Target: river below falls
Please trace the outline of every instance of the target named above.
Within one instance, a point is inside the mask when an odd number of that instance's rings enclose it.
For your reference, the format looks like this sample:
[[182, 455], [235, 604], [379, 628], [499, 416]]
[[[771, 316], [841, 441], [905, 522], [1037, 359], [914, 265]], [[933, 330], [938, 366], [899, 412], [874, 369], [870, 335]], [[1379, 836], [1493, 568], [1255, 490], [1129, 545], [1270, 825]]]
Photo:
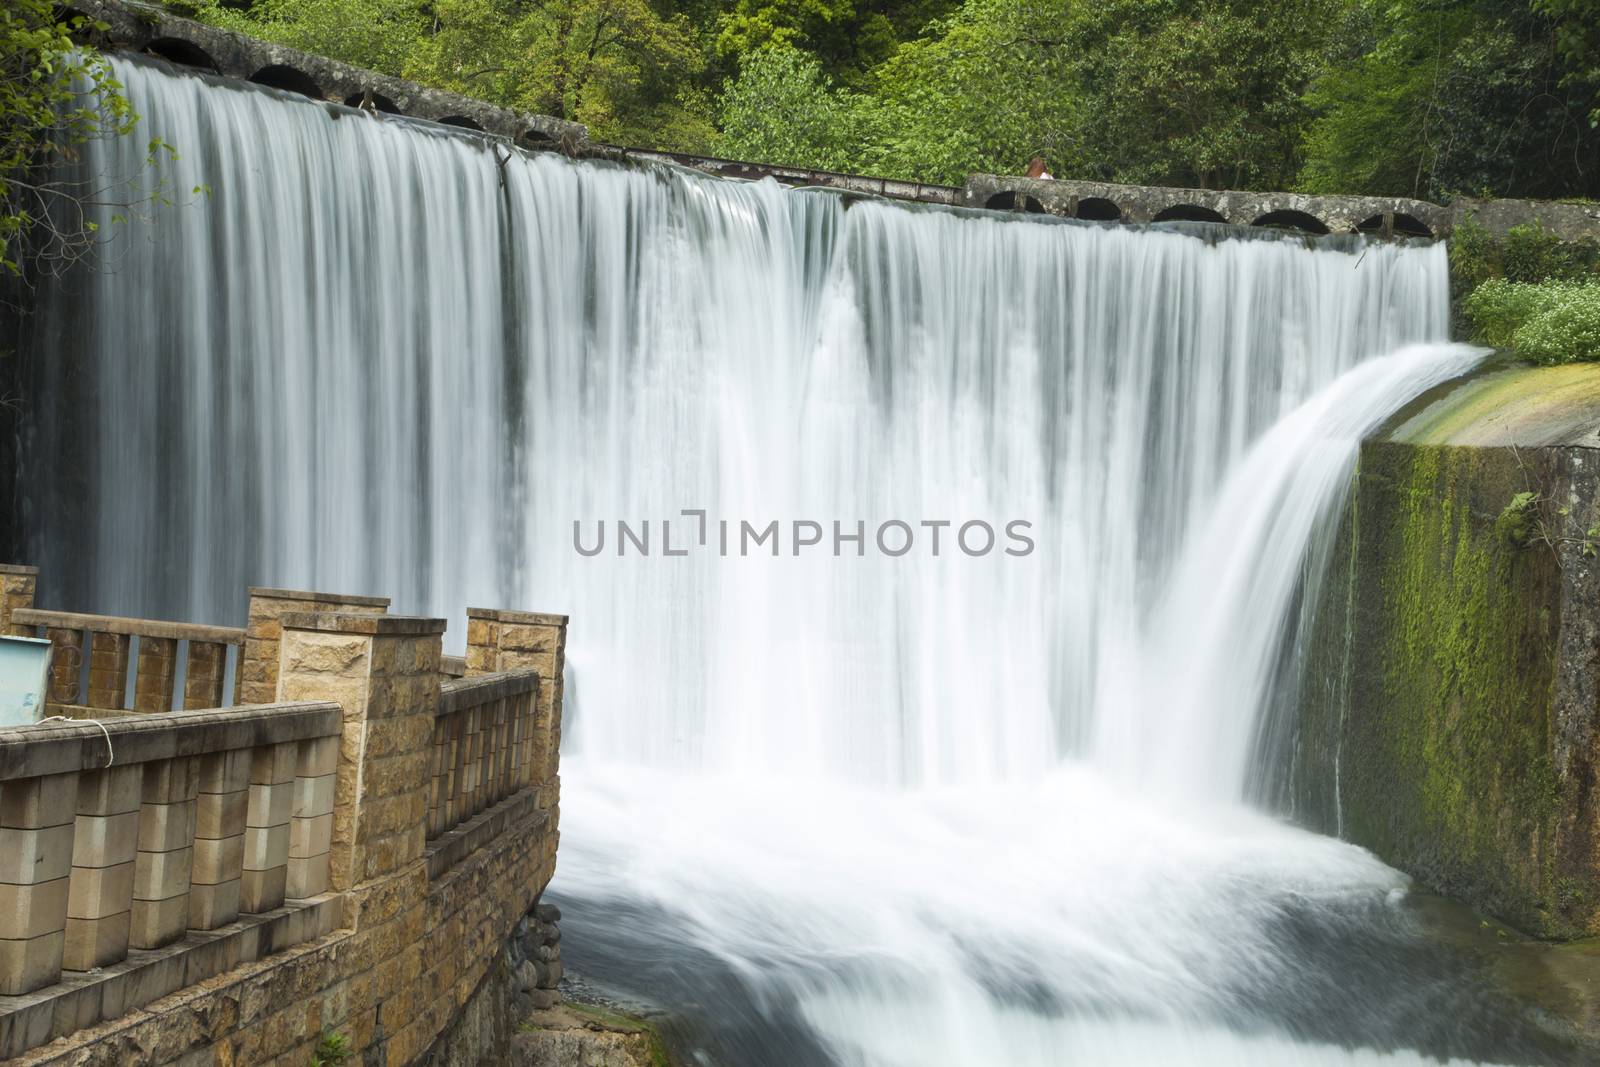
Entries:
[[1030, 784], [909, 791], [863, 789], [822, 781], [683, 776], [572, 759], [563, 772], [562, 858], [547, 898], [563, 908], [563, 957], [588, 991], [658, 1015], [677, 1054], [696, 1064], [882, 1067], [1101, 1065], [1577, 1064], [1593, 1061], [1558, 1035], [1559, 1022], [1508, 992], [1501, 978], [1506, 936], [1457, 907], [1410, 888], [1408, 879], [1358, 847], [1299, 830], [1239, 806], [1176, 806], [1117, 787], [1092, 768], [1072, 763]]

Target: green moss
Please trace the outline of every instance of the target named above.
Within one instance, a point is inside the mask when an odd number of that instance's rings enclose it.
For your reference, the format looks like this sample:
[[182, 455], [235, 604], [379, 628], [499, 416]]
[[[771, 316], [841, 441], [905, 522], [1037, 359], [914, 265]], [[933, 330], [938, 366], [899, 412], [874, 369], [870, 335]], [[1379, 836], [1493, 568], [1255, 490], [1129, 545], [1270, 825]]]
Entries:
[[1516, 548], [1525, 548], [1533, 542], [1540, 528], [1538, 509], [1540, 495], [1529, 490], [1515, 494], [1496, 520], [1495, 533], [1507, 544]]
[[[560, 1009], [582, 1020], [592, 1028], [611, 1032], [643, 1036], [646, 1042], [646, 1053], [650, 1067], [675, 1067], [675, 1062], [671, 1056], [660, 1032], [654, 1023], [647, 1019], [629, 1015], [601, 1006], [566, 1000]], [[524, 1024], [523, 1028], [529, 1030], [540, 1028], [534, 1024]]]
[[1585, 895], [1558, 884], [1555, 866], [1559, 787], [1551, 757], [1550, 706], [1554, 675], [1555, 621], [1548, 609], [1559, 578], [1552, 553], [1527, 549], [1547, 504], [1530, 488], [1517, 456], [1508, 450], [1375, 444], [1365, 447], [1358, 496], [1365, 517], [1360, 537], [1349, 547], [1357, 573], [1351, 677], [1340, 788], [1347, 836], [1447, 894], [1461, 897], [1528, 930], [1548, 935], [1573, 934]]

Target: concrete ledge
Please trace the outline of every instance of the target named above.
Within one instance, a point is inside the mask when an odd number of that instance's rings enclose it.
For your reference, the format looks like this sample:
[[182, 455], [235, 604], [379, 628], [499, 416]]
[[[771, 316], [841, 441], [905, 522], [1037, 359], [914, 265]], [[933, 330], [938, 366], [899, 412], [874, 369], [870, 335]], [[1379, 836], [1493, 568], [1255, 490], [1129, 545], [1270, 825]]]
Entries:
[[37, 626], [156, 638], [243, 646], [246, 630], [240, 628], [88, 614], [82, 613], [23, 608], [12, 612], [12, 620], [15, 625]]
[[102, 723], [46, 723], [0, 729], [0, 781], [103, 768], [113, 763], [123, 765], [243, 749], [339, 735], [344, 721], [340, 705], [329, 702], [267, 705], [234, 709], [178, 711], [108, 719]]
[[515, 828], [518, 836], [534, 834], [548, 819], [548, 813], [539, 810], [537, 803], [537, 787], [528, 787], [499, 802], [460, 825], [428, 841], [424, 849], [429, 880], [439, 878], [469, 856], [493, 841], [510, 828]]
[[1175, 219], [1219, 222], [1237, 225], [1273, 225], [1331, 234], [1363, 232], [1381, 236], [1448, 237], [1459, 224], [1470, 218], [1495, 235], [1536, 220], [1564, 241], [1600, 240], [1600, 205], [1518, 200], [1459, 200], [1444, 206], [1410, 198], [1303, 194], [1275, 191], [1211, 190], [1137, 186], [1067, 179], [1039, 180], [1016, 176], [972, 175], [963, 188], [960, 203], [964, 207], [1036, 211], [1061, 217], [1146, 223]]
[[1529, 448], [1558, 445], [1600, 448], [1600, 364], [1541, 366], [1520, 364], [1490, 369], [1440, 385], [1402, 409], [1377, 435], [1377, 439], [1410, 444]]
[[493, 674], [458, 678], [442, 683], [437, 715], [448, 715], [476, 705], [531, 692], [537, 693], [540, 679], [537, 671], [532, 669], [520, 669]]
[[769, 178], [789, 187], [827, 188], [842, 192], [958, 207], [962, 204], [962, 190], [956, 187], [771, 164], [740, 161], [681, 153], [591, 143], [579, 153], [588, 157], [670, 164], [687, 167], [716, 177], [751, 181]]
[[264, 597], [276, 600], [300, 600], [319, 603], [334, 602], [354, 606], [367, 606], [388, 609], [392, 598], [380, 596], [363, 596], [315, 591], [282, 589], [267, 587], [248, 587], [248, 593], [252, 596]]
[[332, 612], [312, 613], [287, 613], [280, 618], [282, 628], [336, 633], [393, 636], [424, 636], [444, 633], [448, 625], [445, 619], [346, 612]]
[[130, 950], [127, 959], [93, 972], [68, 972], [61, 982], [29, 995], [0, 998], [0, 1056], [9, 1059], [102, 1022], [109, 1021], [234, 968], [328, 934], [338, 926], [341, 915], [341, 894], [327, 894], [301, 901], [293, 901], [272, 912], [241, 916], [238, 921], [213, 931], [191, 931], [184, 940], [156, 950]]
[[569, 622], [569, 615], [544, 613], [497, 609], [469, 608], [466, 612], [468, 619], [479, 619], [516, 625], [566, 626]]
[[12, 564], [0, 564], [0, 574], [8, 574], [26, 576], [36, 576], [39, 572], [37, 567]]

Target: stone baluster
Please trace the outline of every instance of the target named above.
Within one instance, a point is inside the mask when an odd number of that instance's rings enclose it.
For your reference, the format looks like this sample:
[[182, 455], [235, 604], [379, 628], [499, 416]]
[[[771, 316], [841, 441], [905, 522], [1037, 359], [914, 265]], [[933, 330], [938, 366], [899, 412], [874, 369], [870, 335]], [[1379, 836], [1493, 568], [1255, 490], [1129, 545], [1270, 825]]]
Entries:
[[140, 817], [143, 769], [139, 764], [83, 772], [77, 793], [71, 881], [65, 931], [64, 969], [81, 971], [104, 966], [125, 958], [129, 944]]
[[431, 839], [449, 825], [450, 790], [453, 767], [453, 728], [460, 718], [459, 714], [437, 716], [434, 726], [428, 813], [428, 834]]
[[0, 995], [19, 995], [58, 981], [62, 967], [76, 806], [77, 773], [65, 773], [4, 782], [0, 787], [0, 936]]
[[190, 894], [200, 760], [196, 757], [177, 757], [146, 763], [142, 782], [129, 943], [132, 948], [155, 948], [183, 938], [190, 919]]
[[286, 895], [291, 820], [293, 812], [298, 742], [286, 742], [257, 748], [253, 753], [246, 820], [240, 906], [244, 912], [259, 913], [281, 907]]
[[11, 615], [14, 610], [32, 608], [34, 603], [38, 570], [33, 567], [9, 564], [0, 564], [0, 635], [11, 636], [34, 636], [34, 627], [16, 625], [11, 622]]
[[201, 758], [197, 796], [194, 861], [190, 897], [190, 927], [201, 930], [214, 929], [234, 921], [239, 916], [246, 826], [254, 754], [248, 748], [209, 754]]
[[207, 709], [225, 707], [224, 683], [225, 685], [227, 645], [220, 643], [191, 641], [187, 649], [184, 692], [184, 709]]
[[327, 890], [329, 879], [334, 803], [340, 746], [338, 738], [321, 738], [300, 742], [297, 775], [295, 781], [288, 864], [287, 897], [299, 899], [314, 896]]
[[47, 636], [52, 646], [47, 688], [47, 703], [56, 704], [75, 705], [79, 703], [81, 687], [81, 674], [83, 663], [83, 632], [74, 628], [47, 628]]
[[141, 712], [152, 713], [172, 710], [176, 671], [177, 641], [173, 639], [141, 636], [138, 643], [134, 688], [134, 709]]
[[118, 710], [125, 708], [130, 648], [130, 635], [94, 631], [91, 636], [88, 706], [101, 709]]
[[481, 729], [482, 711], [481, 706], [474, 706], [465, 711], [464, 738], [461, 750], [460, 801], [459, 822], [470, 818], [480, 810], [477, 804], [480, 776], [482, 745], [482, 733]]

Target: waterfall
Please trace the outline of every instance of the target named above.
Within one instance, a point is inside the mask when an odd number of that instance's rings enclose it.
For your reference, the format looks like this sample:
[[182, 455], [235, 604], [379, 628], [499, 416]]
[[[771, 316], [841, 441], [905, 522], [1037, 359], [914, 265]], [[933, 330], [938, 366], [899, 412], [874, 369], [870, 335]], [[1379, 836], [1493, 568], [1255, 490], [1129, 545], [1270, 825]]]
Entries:
[[[89, 521], [36, 524], [35, 559], [75, 582], [62, 596], [75, 606], [232, 623], [247, 583], [392, 594], [397, 610], [459, 618], [470, 603], [573, 613], [574, 752], [668, 768], [756, 767], [890, 785], [999, 780], [1038, 774], [1095, 743], [1094, 708], [1112, 706], [1179, 550], [1245, 448], [1280, 417], [1362, 360], [1447, 331], [1443, 248], [1265, 239], [984, 217], [637, 169], [518, 155], [455, 132], [117, 61], [145, 127], [177, 147], [176, 162], [140, 173], [141, 137], [90, 146], [87, 167], [137, 179], [175, 202], [129, 224], [79, 298], [55, 310], [96, 386], [90, 396], [43, 396], [63, 417], [32, 441], [38, 456], [72, 455], [87, 432], [100, 441], [81, 456]], [[781, 554], [662, 556], [662, 522], [684, 538], [698, 522], [683, 510], [705, 509], [708, 523], [780, 523]], [[616, 520], [655, 527], [655, 553], [616, 556]], [[920, 543], [899, 559], [881, 554], [874, 534], [889, 520], [907, 522]], [[954, 541], [970, 520], [996, 529], [996, 548], [971, 558]], [[867, 555], [833, 555], [833, 523], [865, 528]], [[1005, 525], [1029, 522], [1035, 552], [1006, 556]], [[817, 521], [824, 543], [793, 556], [793, 522]], [[592, 559], [574, 551], [573, 522], [589, 544], [603, 521], [613, 540]]]
[[[88, 145], [82, 165], [173, 200], [118, 226], [96, 269], [41, 301], [25, 473], [33, 551], [57, 602], [88, 610], [236, 623], [248, 583], [393, 595], [396, 611], [461, 619], [468, 604], [571, 613], [562, 856], [556, 884], [599, 975], [670, 958], [660, 980], [721, 1020], [708, 1025], [726, 1063], [1342, 1062], [1392, 1049], [1459, 1050], [1435, 1029], [1415, 1038], [1385, 998], [1421, 982], [1400, 876], [1357, 849], [1287, 828], [1238, 805], [1285, 727], [1264, 715], [1361, 435], [1420, 390], [1470, 367], [1474, 353], [1449, 345], [1445, 248], [1257, 233], [1192, 223], [1139, 228], [933, 209], [508, 150], [482, 137], [115, 59], [144, 131], [176, 146], [178, 159], [141, 171], [141, 137]], [[1303, 954], [1316, 937], [1373, 948], [1333, 963]]]

